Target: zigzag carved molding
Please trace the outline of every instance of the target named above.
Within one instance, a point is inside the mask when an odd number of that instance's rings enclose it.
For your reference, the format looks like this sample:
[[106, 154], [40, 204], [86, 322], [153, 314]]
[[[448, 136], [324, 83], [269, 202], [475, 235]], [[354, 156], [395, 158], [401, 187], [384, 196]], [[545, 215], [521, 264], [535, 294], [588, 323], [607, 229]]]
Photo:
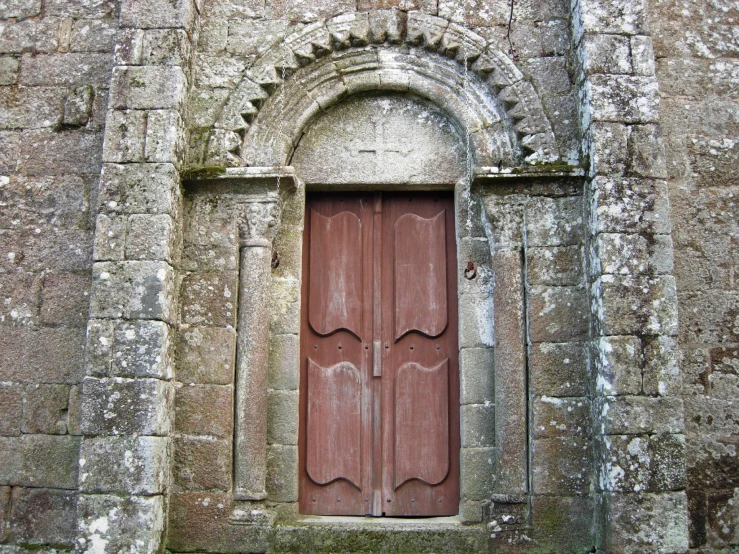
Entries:
[[242, 144], [263, 105], [281, 86], [283, 73], [286, 80], [302, 68], [329, 54], [351, 48], [375, 45], [407, 45], [424, 49], [457, 61], [463, 70], [464, 62], [502, 102], [526, 162], [555, 161], [559, 156], [551, 124], [546, 116], [536, 91], [509, 57], [496, 45], [462, 26], [442, 18], [416, 12], [405, 13], [395, 10], [373, 10], [339, 15], [325, 21], [308, 25], [271, 47], [250, 66], [241, 82], [230, 94], [212, 133], [206, 157], [230, 165], [248, 165], [251, 160], [243, 159]]

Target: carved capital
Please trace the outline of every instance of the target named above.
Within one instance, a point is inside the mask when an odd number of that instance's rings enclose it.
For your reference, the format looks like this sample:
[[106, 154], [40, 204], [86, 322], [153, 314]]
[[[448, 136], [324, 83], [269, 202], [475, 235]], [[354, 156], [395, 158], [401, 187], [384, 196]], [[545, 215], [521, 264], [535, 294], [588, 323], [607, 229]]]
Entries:
[[276, 235], [279, 224], [280, 208], [277, 202], [252, 202], [239, 205], [238, 218], [240, 238], [240, 246], [257, 246], [270, 247]]

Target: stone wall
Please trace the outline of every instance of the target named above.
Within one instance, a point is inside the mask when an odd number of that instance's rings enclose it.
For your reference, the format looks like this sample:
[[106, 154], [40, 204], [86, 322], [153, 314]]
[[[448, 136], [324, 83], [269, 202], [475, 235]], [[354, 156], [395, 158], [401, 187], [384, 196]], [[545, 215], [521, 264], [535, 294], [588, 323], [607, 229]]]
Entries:
[[91, 279], [93, 230], [112, 57], [118, 24], [118, 8], [115, 0], [66, 1], [14, 0], [0, 3], [0, 544], [52, 545], [65, 550], [73, 547], [75, 539], [80, 443], [80, 384], [84, 374], [83, 358]]
[[736, 507], [739, 466], [737, 447], [739, 440], [737, 399], [738, 392], [737, 369], [739, 362], [737, 323], [739, 297], [737, 293], [737, 200], [739, 192], [737, 177], [739, 118], [737, 97], [739, 11], [736, 3], [717, 0], [694, 2], [649, 0], [648, 10], [661, 97], [662, 130], [666, 148], [667, 171], [675, 253], [675, 271], [679, 303], [680, 346], [687, 445], [688, 495], [690, 522], [690, 546], [698, 551], [725, 551], [739, 544], [739, 514]]
[[[43, 549], [113, 552], [134, 546], [139, 552], [302, 550], [310, 540], [326, 549], [488, 549], [625, 552], [728, 552], [739, 545], [738, 364], [737, 230], [737, 5], [727, 0], [516, 0], [511, 21], [509, 0], [0, 0], [0, 553]], [[317, 82], [329, 54], [349, 68], [353, 48], [376, 43], [450, 78], [436, 89], [443, 122], [461, 97], [474, 117], [453, 121], [449, 144], [464, 136], [475, 117], [501, 116], [500, 132], [512, 138], [505, 162], [559, 160], [581, 169], [573, 180], [559, 163], [545, 166], [550, 178], [501, 182], [493, 167], [471, 193], [459, 188], [460, 252], [478, 261], [478, 282], [461, 281], [460, 306], [474, 317], [492, 312], [490, 325], [461, 328], [462, 368], [480, 379], [463, 383], [463, 470], [476, 478], [463, 482], [462, 522], [391, 529], [296, 525], [297, 321], [304, 188], [299, 181], [282, 204], [282, 226], [274, 242], [283, 262], [253, 288], [248, 276], [264, 269], [273, 242], [244, 243], [243, 216], [229, 194], [203, 193], [193, 178], [256, 160], [283, 165], [300, 137], [275, 137], [305, 130], [303, 96], [289, 96], [295, 87]], [[242, 411], [237, 350], [239, 324], [261, 325], [238, 314], [239, 297], [245, 290], [273, 312], [259, 332], [270, 337], [251, 353], [265, 365], [264, 410]], [[248, 474], [262, 481], [268, 502], [239, 500], [234, 453], [244, 427], [266, 425], [248, 453], [264, 451], [264, 466]], [[326, 128], [345, 115], [327, 95], [316, 100]], [[330, 92], [368, 85], [334, 75]], [[486, 47], [511, 57], [468, 64]], [[488, 159], [476, 136], [467, 146], [478, 161]], [[304, 144], [314, 175], [323, 175], [319, 156], [309, 150]], [[266, 201], [253, 186], [248, 201], [276, 203], [275, 189]], [[259, 259], [260, 268], [250, 267], [244, 245]], [[296, 114], [282, 127], [273, 124], [281, 113]], [[450, 160], [466, 156], [461, 143]], [[335, 171], [326, 183], [348, 179]]]

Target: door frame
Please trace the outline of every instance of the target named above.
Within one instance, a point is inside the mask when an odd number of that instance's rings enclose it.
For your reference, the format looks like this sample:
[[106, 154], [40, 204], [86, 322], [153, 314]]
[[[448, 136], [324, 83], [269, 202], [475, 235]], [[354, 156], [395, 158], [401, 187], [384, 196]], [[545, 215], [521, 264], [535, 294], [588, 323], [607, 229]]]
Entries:
[[[518, 301], [524, 297], [522, 270], [519, 258], [502, 260], [497, 266], [492, 261], [491, 246], [482, 221], [482, 201], [471, 193], [468, 181], [464, 178], [453, 187], [457, 255], [460, 399], [460, 520], [471, 523], [482, 521], [483, 507], [493, 495], [524, 496], [528, 490], [527, 399], [524, 314]], [[273, 324], [279, 318], [279, 333], [270, 332], [268, 393], [271, 403], [286, 394], [283, 382], [290, 382], [293, 403], [287, 418], [281, 413], [282, 424], [294, 428], [296, 438], [299, 425], [300, 348], [299, 344], [303, 240], [306, 186], [299, 180], [295, 192], [284, 199], [274, 246], [280, 264], [272, 270], [270, 304]], [[268, 500], [280, 502], [297, 502], [298, 474], [297, 444], [285, 445], [272, 440], [268, 431], [267, 444], [267, 468]], [[281, 483], [280, 489], [294, 491], [290, 498], [269, 495], [269, 482]], [[414, 190], [413, 186], [397, 186], [389, 189], [405, 193]], [[506, 289], [496, 291], [492, 286], [493, 281], [506, 282]], [[344, 192], [367, 192], [363, 188], [341, 187]], [[505, 332], [494, 336], [493, 329], [500, 326]], [[438, 186], [432, 190], [451, 190], [452, 186]], [[494, 416], [504, 406], [503, 418]], [[282, 456], [288, 449], [295, 454]], [[469, 271], [470, 261], [474, 269]]]

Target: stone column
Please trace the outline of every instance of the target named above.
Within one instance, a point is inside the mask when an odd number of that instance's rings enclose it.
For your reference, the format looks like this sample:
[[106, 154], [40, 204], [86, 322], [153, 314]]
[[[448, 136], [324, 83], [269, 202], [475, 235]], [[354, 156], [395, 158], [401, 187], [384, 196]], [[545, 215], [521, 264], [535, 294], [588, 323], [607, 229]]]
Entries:
[[237, 352], [236, 400], [235, 483], [235, 498], [239, 500], [262, 500], [266, 498], [267, 414], [267, 385], [269, 342], [270, 303], [269, 288], [273, 242], [279, 219], [279, 207], [275, 201], [260, 201], [239, 205], [240, 257], [238, 327]]

